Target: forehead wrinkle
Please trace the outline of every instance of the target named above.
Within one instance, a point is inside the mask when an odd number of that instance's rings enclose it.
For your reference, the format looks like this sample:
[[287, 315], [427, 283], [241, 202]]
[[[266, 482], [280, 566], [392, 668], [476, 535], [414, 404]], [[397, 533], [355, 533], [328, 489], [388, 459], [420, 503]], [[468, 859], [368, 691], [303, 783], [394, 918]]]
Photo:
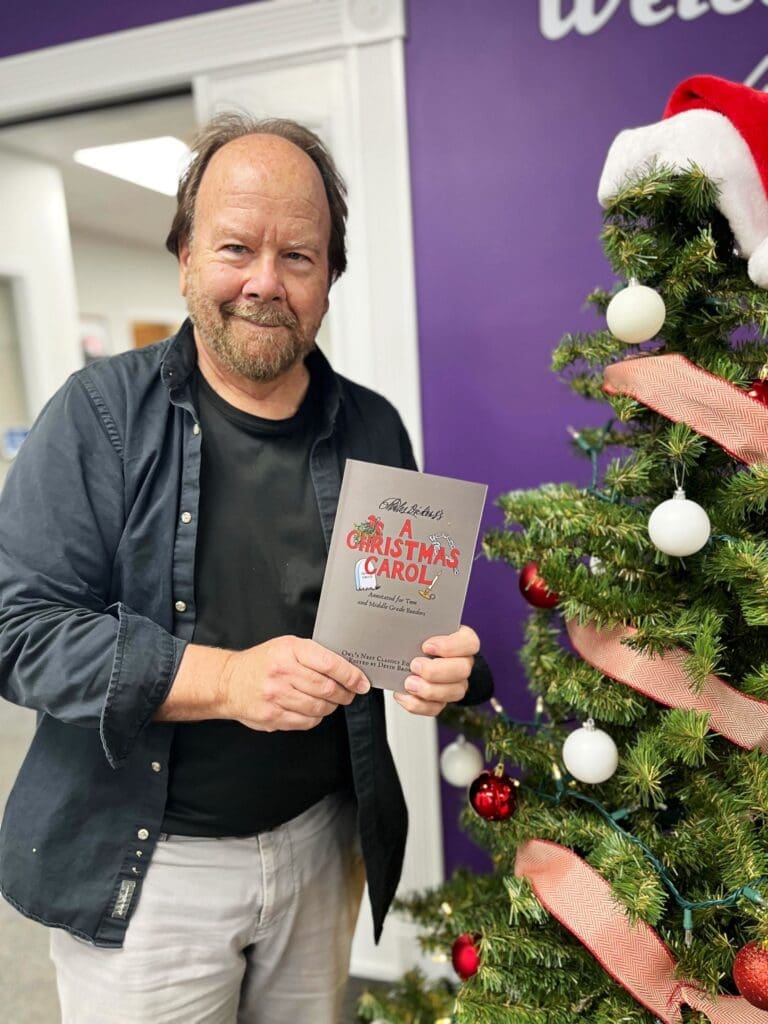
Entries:
[[309, 156], [292, 143], [275, 136], [253, 135], [234, 140], [215, 153], [203, 175], [197, 197], [195, 216], [201, 215], [212, 224], [227, 210], [248, 212], [273, 211], [280, 214], [285, 221], [306, 221], [314, 233], [329, 238], [331, 229], [330, 210], [320, 172]]
[[292, 214], [283, 218], [278, 225], [264, 223], [259, 220], [249, 223], [239, 218], [233, 219], [227, 216], [226, 211], [222, 211], [220, 215], [214, 215], [211, 221], [211, 230], [214, 237], [235, 236], [247, 239], [277, 236], [283, 238], [283, 244], [293, 247], [307, 247], [321, 249], [325, 243], [324, 233], [316, 218]]
[[213, 155], [202, 177], [199, 194], [211, 191], [233, 195], [252, 195], [266, 200], [283, 198], [302, 199], [320, 210], [327, 210], [328, 202], [320, 172], [313, 160], [297, 146], [277, 136], [265, 135], [250, 135], [231, 141]]

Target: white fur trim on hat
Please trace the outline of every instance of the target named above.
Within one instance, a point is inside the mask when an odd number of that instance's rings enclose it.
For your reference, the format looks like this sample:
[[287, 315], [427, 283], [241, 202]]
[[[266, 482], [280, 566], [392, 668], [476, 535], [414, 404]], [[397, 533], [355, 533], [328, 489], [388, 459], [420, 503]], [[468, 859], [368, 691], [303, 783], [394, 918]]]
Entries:
[[653, 161], [682, 170], [695, 162], [720, 188], [718, 206], [728, 221], [743, 256], [749, 258], [748, 271], [751, 279], [761, 287], [768, 288], [768, 199], [758, 170], [747, 143], [728, 118], [714, 111], [703, 109], [695, 109], [680, 113], [654, 124], [620, 132], [609, 149], [598, 187], [598, 199], [604, 207], [632, 176], [636, 176]]
[[751, 280], [761, 288], [768, 289], [768, 237], [766, 237], [754, 251], [748, 261], [748, 273]]

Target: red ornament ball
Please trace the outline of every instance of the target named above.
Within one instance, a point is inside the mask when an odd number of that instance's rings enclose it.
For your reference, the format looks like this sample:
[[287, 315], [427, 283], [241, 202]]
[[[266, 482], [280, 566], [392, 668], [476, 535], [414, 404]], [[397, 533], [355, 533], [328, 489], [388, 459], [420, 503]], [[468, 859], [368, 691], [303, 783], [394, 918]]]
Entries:
[[469, 792], [470, 803], [475, 811], [483, 818], [488, 821], [496, 821], [508, 819], [515, 810], [517, 802], [516, 787], [513, 780], [506, 774], [499, 775], [489, 771], [483, 771], [471, 785]]
[[733, 978], [740, 993], [751, 1005], [763, 1010], [768, 1010], [768, 949], [758, 942], [749, 942], [738, 953], [735, 959], [733, 967]]
[[768, 407], [768, 379], [757, 379], [752, 384], [747, 394], [751, 398]]
[[538, 564], [532, 560], [521, 570], [519, 581], [520, 590], [525, 599], [532, 605], [539, 608], [551, 608], [557, 605], [560, 599], [558, 595], [549, 590], [546, 584], [538, 572]]
[[474, 936], [464, 932], [456, 938], [452, 946], [451, 958], [454, 969], [462, 980], [466, 981], [476, 973], [480, 964], [480, 958], [476, 944], [480, 936]]

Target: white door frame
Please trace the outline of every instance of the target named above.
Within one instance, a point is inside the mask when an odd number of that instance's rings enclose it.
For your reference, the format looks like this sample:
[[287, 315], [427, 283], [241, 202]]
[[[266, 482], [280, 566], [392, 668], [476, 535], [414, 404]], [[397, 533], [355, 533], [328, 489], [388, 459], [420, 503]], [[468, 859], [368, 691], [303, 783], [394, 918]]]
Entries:
[[[254, 3], [53, 47], [0, 60], [0, 121], [155, 92], [192, 83], [200, 119], [232, 102], [260, 113], [299, 117], [320, 128], [327, 137], [350, 187], [349, 271], [333, 289], [330, 319], [334, 363], [339, 371], [387, 396], [401, 412], [421, 462], [422, 438], [404, 71], [405, 0], [264, 0]], [[409, 804], [411, 824], [402, 891], [436, 884], [442, 879], [443, 865], [436, 731], [433, 722], [410, 716], [388, 700], [390, 740]], [[411, 927], [390, 916], [379, 948], [372, 947], [369, 916], [364, 906], [353, 953], [354, 973], [393, 979], [419, 958]]]

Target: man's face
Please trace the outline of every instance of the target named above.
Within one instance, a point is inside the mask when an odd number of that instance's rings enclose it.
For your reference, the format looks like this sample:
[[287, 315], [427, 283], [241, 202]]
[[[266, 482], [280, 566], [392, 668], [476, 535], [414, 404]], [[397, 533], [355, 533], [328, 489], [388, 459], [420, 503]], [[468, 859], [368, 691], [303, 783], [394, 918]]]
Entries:
[[276, 136], [250, 135], [227, 144], [213, 156], [204, 173], [196, 200], [193, 233], [180, 250], [180, 282], [197, 338], [221, 369], [251, 381], [274, 381], [310, 352], [328, 304], [330, 212], [319, 172], [309, 157], [294, 145]]

